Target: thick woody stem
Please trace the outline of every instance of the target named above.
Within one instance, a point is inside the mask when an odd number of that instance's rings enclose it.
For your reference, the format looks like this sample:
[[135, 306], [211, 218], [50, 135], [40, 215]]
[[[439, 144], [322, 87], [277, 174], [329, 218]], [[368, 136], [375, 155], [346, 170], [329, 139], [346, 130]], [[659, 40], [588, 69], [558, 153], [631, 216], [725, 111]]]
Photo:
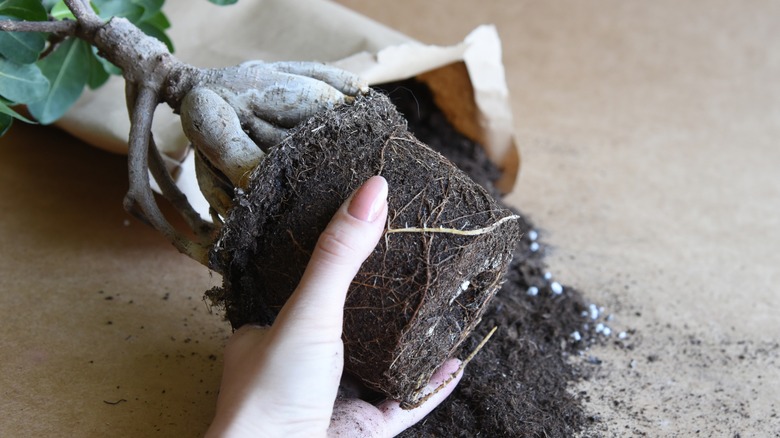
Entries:
[[141, 85], [136, 94], [135, 103], [131, 115], [130, 142], [128, 156], [129, 178], [129, 189], [125, 199], [125, 208], [129, 211], [148, 223], [160, 232], [182, 253], [205, 265], [208, 259], [208, 248], [192, 241], [178, 232], [165, 218], [155, 201], [149, 179], [149, 148], [151, 137], [151, 123], [154, 110], [158, 103], [158, 94], [156, 90]]

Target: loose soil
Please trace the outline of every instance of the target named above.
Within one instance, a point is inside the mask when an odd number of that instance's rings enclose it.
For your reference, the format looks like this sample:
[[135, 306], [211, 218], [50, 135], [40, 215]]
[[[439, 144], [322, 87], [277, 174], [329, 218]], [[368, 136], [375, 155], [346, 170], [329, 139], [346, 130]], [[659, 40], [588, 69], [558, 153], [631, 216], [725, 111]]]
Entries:
[[[408, 129], [421, 141], [448, 158], [481, 188], [477, 190], [467, 184], [443, 191], [426, 193], [425, 200], [464, 191], [484, 214], [474, 218], [475, 226], [485, 228], [512, 214], [517, 215], [508, 239], [486, 240], [486, 245], [474, 248], [476, 256], [452, 271], [441, 270], [437, 275], [408, 273], [418, 286], [436, 278], [454, 277], [455, 281], [443, 285], [444, 297], [451, 297], [467, 277], [472, 282], [458, 299], [465, 311], [444, 324], [446, 336], [459, 342], [434, 342], [429, 360], [420, 367], [408, 369], [408, 382], [399, 382], [395, 395], [413, 405], [416, 399], [408, 396], [409, 388], [418, 389], [420, 376], [430, 376], [435, 366], [448, 356], [466, 357], [495, 326], [498, 330], [469, 365], [456, 391], [436, 410], [424, 420], [400, 435], [404, 437], [518, 437], [522, 436], [563, 437], [582, 432], [594, 418], [587, 416], [583, 406], [584, 395], [572, 393], [573, 385], [584, 373], [579, 357], [596, 338], [589, 326], [593, 321], [589, 314], [589, 305], [580, 292], [552, 280], [543, 261], [545, 248], [537, 238], [539, 232], [524, 214], [500, 203], [491, 205], [482, 194], [501, 199], [494, 183], [501, 173], [489, 160], [481, 146], [456, 132], [435, 105], [427, 86], [412, 80], [381, 86], [408, 122]], [[210, 292], [211, 298], [226, 303], [227, 315], [234, 327], [250, 322], [270, 323], [301, 275], [298, 270], [279, 272], [269, 267], [306, 265], [295, 261], [307, 260], [316, 238], [342, 200], [361, 182], [377, 172], [374, 164], [363, 174], [337, 180], [350, 182], [318, 190], [317, 209], [295, 213], [296, 220], [308, 217], [313, 221], [295, 229], [310, 229], [303, 234], [285, 232], [291, 216], [285, 211], [273, 214], [282, 227], [270, 228], [254, 219], [244, 224], [236, 233], [250, 238], [238, 243], [241, 251], [221, 254], [217, 251], [212, 261], [226, 280], [225, 287]], [[310, 176], [283, 172], [283, 178], [269, 178], [261, 183], [266, 190], [281, 193], [283, 197], [297, 197], [309, 189], [298, 186]], [[391, 227], [440, 225], [430, 221], [441, 202], [414, 204], [414, 215], [400, 221], [391, 219]], [[399, 355], [395, 348], [400, 330], [391, 328], [392, 339], [382, 339], [385, 325], [374, 323], [383, 329], [371, 334], [363, 341], [381, 340], [391, 355], [369, 359], [383, 364]], [[233, 294], [234, 287], [252, 291], [262, 283], [271, 284], [270, 291], [283, 291], [270, 301], [245, 300], [243, 293]], [[505, 275], [505, 282], [497, 292], [489, 287], [504, 269], [503, 251], [513, 252], [514, 256]], [[268, 201], [239, 196], [237, 209], [248, 211], [258, 205], [268, 208]], [[367, 386], [392, 394], [386, 381], [371, 381], [379, 375], [369, 370]], [[418, 236], [400, 250], [417, 252], [416, 246], [431, 244]], [[514, 248], [500, 248], [497, 254], [485, 253], [487, 246], [503, 245], [510, 240]], [[448, 305], [447, 300], [437, 299], [430, 302], [429, 310]], [[346, 312], [352, 307], [366, 307], [366, 303], [347, 301]], [[461, 272], [468, 264], [480, 268], [463, 276]], [[430, 329], [430, 325], [420, 324], [416, 337]], [[356, 374], [363, 372], [347, 361], [346, 368]], [[252, 266], [249, 261], [264, 253], [263, 261]], [[347, 168], [371, 158], [359, 156]], [[333, 199], [333, 205], [322, 208], [322, 199]], [[270, 236], [271, 243], [257, 241], [259, 235]], [[368, 303], [369, 308], [378, 309], [388, 303]], [[463, 237], [455, 236], [455, 246], [466, 244]], [[286, 184], [300, 188], [292, 193], [283, 188]], [[451, 328], [460, 324], [467, 327], [460, 333]], [[250, 280], [244, 273], [248, 266], [254, 277]], [[348, 314], [345, 320], [345, 334], [350, 320]], [[393, 178], [404, 179], [403, 170]], [[419, 316], [411, 311], [406, 320]], [[450, 221], [458, 215], [454, 214], [443, 218]], [[346, 349], [355, 344], [346, 339]], [[380, 245], [378, 254], [388, 251]], [[500, 261], [485, 265], [484, 260]], [[473, 328], [471, 335], [460, 341]], [[441, 266], [438, 259], [432, 266]], [[280, 251], [292, 248], [292, 253]]]
[[[423, 421], [403, 433], [401, 437], [567, 437], [583, 430], [595, 418], [587, 416], [580, 395], [572, 393], [572, 384], [583, 377], [583, 370], [574, 359], [596, 338], [592, 331], [584, 329], [593, 323], [588, 312], [589, 304], [578, 290], [564, 285], [560, 294], [555, 293], [544, 262], [544, 244], [536, 248], [533, 230], [538, 235], [537, 228], [520, 212], [522, 237], [517, 246], [503, 286], [488, 307], [481, 323], [463, 344], [458, 356], [463, 357], [494, 327], [498, 327], [497, 332], [468, 366], [462, 380], [453, 394]], [[409, 122], [409, 128], [420, 140], [446, 156], [494, 195], [500, 196], [493, 184], [500, 175], [499, 170], [490, 162], [481, 146], [456, 132], [437, 108], [427, 87], [416, 81], [411, 80], [382, 86]], [[575, 341], [571, 335], [575, 332], [581, 333], [581, 340]], [[539, 291], [535, 296], [527, 293], [533, 286]]]

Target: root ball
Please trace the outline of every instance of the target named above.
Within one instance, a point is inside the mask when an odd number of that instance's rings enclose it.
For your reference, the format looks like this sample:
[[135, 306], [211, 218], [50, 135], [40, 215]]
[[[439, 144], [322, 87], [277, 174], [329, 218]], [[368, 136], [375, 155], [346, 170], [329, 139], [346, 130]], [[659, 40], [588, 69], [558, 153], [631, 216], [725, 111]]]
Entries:
[[216, 303], [225, 306], [227, 317], [235, 329], [247, 323], [270, 324], [297, 285], [319, 236], [343, 201], [367, 179], [378, 174], [385, 177], [389, 183], [388, 218], [385, 234], [352, 283], [346, 299], [343, 338], [345, 346], [345, 370], [359, 377], [367, 386], [401, 402], [404, 407], [416, 407], [423, 399], [423, 390], [436, 368], [449, 357], [479, 322], [489, 300], [497, 293], [519, 237], [519, 226], [512, 212], [498, 204], [487, 192], [445, 158], [416, 139], [406, 128], [406, 122], [384, 95], [374, 92], [351, 103], [323, 113], [298, 126], [290, 137], [269, 152], [253, 173], [248, 188], [236, 198], [210, 258], [211, 267], [223, 275], [223, 286], [207, 293]]

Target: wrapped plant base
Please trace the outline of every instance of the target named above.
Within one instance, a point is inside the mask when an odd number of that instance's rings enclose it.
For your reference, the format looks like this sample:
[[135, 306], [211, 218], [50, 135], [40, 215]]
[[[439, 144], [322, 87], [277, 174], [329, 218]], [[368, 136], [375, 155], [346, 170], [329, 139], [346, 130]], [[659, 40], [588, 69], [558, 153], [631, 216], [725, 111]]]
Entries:
[[300, 125], [283, 143], [271, 150], [252, 174], [248, 188], [237, 197], [210, 256], [211, 267], [223, 275], [224, 287], [209, 291], [209, 297], [226, 308], [227, 317], [235, 329], [246, 323], [270, 324], [300, 280], [317, 239], [343, 201], [372, 175], [383, 175], [389, 183], [388, 218], [385, 234], [352, 283], [345, 306], [345, 370], [359, 377], [367, 386], [401, 402], [405, 408], [415, 407], [424, 400], [422, 391], [436, 368], [452, 354], [480, 320], [488, 302], [498, 290], [520, 234], [516, 215], [499, 205], [484, 189], [447, 160], [414, 138], [406, 129], [406, 122], [384, 95], [372, 93], [351, 103], [323, 113]]

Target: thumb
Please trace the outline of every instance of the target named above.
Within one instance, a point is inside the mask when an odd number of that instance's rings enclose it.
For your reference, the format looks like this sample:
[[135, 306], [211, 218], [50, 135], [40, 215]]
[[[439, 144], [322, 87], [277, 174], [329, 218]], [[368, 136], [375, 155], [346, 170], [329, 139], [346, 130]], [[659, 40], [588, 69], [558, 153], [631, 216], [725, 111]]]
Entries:
[[374, 176], [368, 180], [342, 205], [320, 237], [298, 287], [288, 301], [279, 316], [289, 324], [324, 325], [336, 325], [340, 330], [343, 318], [343, 307], [348, 287], [364, 261], [371, 254], [383, 232], [387, 213], [387, 182], [382, 176]]

